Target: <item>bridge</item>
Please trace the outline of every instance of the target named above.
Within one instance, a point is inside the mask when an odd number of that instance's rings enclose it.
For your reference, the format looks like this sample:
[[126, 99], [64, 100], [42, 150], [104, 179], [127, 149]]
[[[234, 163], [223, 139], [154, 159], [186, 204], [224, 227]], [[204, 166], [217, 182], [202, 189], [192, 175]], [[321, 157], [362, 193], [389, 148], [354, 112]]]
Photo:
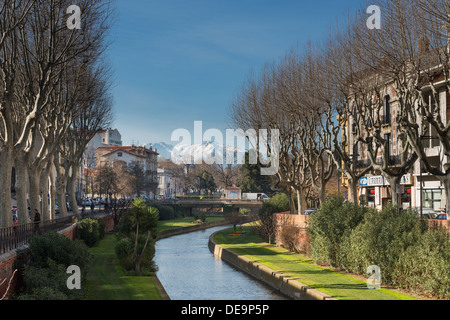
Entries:
[[257, 214], [262, 206], [264, 202], [263, 200], [253, 200], [231, 199], [181, 199], [177, 200], [160, 200], [155, 203], [168, 206], [173, 205], [178, 205], [182, 207], [186, 216], [192, 216], [193, 210], [194, 208], [203, 209], [207, 209], [207, 211], [212, 212], [215, 210], [223, 208], [225, 206], [231, 206], [233, 211], [239, 212], [241, 208], [242, 209], [246, 209], [251, 211], [251, 213]]

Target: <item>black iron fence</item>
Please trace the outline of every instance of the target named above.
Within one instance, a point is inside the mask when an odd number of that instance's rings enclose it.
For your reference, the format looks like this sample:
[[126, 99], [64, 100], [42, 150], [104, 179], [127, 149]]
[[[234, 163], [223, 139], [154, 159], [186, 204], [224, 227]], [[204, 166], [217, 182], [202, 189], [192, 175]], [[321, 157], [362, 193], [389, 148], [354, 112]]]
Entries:
[[[34, 235], [41, 235], [50, 232], [55, 232], [63, 230], [75, 224], [77, 220], [75, 216], [70, 216], [68, 217], [60, 218], [50, 221], [41, 222], [37, 225], [32, 223], [5, 228], [0, 228], [0, 255], [4, 254], [28, 244]], [[100, 218], [111, 213], [100, 211], [93, 214], [84, 215], [83, 218], [91, 217], [94, 218]]]

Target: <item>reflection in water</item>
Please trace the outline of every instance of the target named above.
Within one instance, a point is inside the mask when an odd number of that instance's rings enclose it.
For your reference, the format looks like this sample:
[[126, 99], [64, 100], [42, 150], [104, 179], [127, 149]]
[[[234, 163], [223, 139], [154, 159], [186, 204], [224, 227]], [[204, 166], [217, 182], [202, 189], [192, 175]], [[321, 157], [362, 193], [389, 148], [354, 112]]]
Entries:
[[156, 249], [155, 261], [159, 269], [157, 276], [172, 300], [275, 300], [286, 299], [284, 296], [232, 267], [228, 264], [215, 258], [208, 248], [208, 241], [211, 234], [225, 228], [223, 226], [164, 239], [157, 242]]

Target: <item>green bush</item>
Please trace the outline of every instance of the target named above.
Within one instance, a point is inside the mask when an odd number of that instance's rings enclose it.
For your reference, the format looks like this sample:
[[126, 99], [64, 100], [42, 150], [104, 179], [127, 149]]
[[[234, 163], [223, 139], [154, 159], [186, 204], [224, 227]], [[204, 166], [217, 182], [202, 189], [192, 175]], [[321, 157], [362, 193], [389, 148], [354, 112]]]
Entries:
[[408, 289], [420, 294], [425, 294], [442, 298], [450, 298], [450, 244], [449, 235], [445, 229], [429, 230], [421, 235], [416, 243], [412, 245], [402, 252], [397, 262], [392, 276], [394, 285], [400, 288]]
[[397, 262], [403, 251], [407, 250], [411, 246], [417, 244], [419, 239], [427, 228], [416, 216], [412, 211], [399, 212], [395, 207], [391, 206], [384, 209], [380, 212], [373, 210], [368, 211], [364, 218], [364, 220], [342, 243], [343, 250], [339, 253], [339, 265], [344, 269], [361, 275], [365, 274], [368, 267], [372, 265], [376, 265], [381, 268], [383, 282], [391, 283], [393, 274], [396, 268]]
[[172, 220], [176, 218], [176, 216], [174, 208], [170, 206], [165, 206], [155, 205], [157, 206], [151, 205], [155, 207], [159, 210], [159, 220], [163, 221]]
[[126, 237], [124, 238], [120, 238], [115, 247], [115, 252], [120, 264], [122, 268], [125, 272], [129, 271], [134, 270], [135, 266], [135, 262], [133, 258], [133, 255], [134, 245], [131, 239]]
[[159, 211], [156, 206], [149, 207], [140, 199], [136, 199], [133, 203], [131, 210], [126, 214], [122, 216], [118, 226], [116, 228], [116, 234], [119, 240], [115, 249], [118, 258], [124, 271], [130, 274], [134, 268], [135, 275], [148, 275], [156, 270], [153, 260], [155, 253], [155, 240], [158, 234], [158, 227]]
[[[115, 247], [116, 255], [123, 270], [126, 274], [131, 275], [135, 275], [135, 259], [133, 258], [134, 250], [134, 244], [132, 238], [121, 238], [117, 243]], [[156, 251], [155, 248], [155, 243], [153, 239], [148, 245], [144, 253], [141, 264], [141, 275], [149, 275], [157, 270], [156, 266], [153, 260]], [[142, 236], [138, 236], [138, 252], [142, 252], [141, 251], [146, 240], [146, 237]]]
[[[23, 284], [21, 288], [17, 299], [24, 300], [63, 300], [67, 299], [72, 300], [79, 300], [83, 298], [85, 288], [84, 284], [92, 259], [92, 255], [86, 245], [82, 241], [78, 240], [73, 241], [68, 238], [57, 233], [48, 233], [44, 235], [33, 237], [30, 243], [27, 261], [23, 268], [22, 272]], [[68, 267], [74, 265], [78, 266], [81, 270], [81, 276], [82, 290], [69, 290], [67, 287], [67, 280], [69, 276], [66, 272]]]
[[69, 275], [66, 272], [67, 268], [63, 264], [58, 264], [49, 258], [47, 268], [43, 268], [30, 265], [25, 266], [23, 274], [23, 294], [18, 298], [21, 300], [82, 300], [83, 296], [83, 291], [77, 290], [69, 290], [67, 287], [67, 280]]
[[261, 213], [266, 214], [270, 214], [281, 213], [290, 211], [289, 201], [287, 195], [283, 193], [279, 193], [274, 196], [270, 199], [265, 202], [264, 203], [261, 209]]
[[343, 198], [333, 197], [322, 205], [318, 212], [310, 217], [308, 229], [311, 241], [310, 245], [311, 255], [315, 262], [321, 264], [327, 264], [335, 267], [339, 266], [338, 258], [342, 243], [347, 236], [360, 224], [366, 213], [371, 209], [355, 205], [349, 202], [345, 202]]
[[77, 265], [83, 270], [88, 270], [92, 260], [92, 255], [83, 241], [77, 240], [72, 241], [71, 239], [57, 233], [52, 232], [41, 236], [33, 237], [30, 242], [29, 253], [30, 264], [36, 267], [45, 268], [49, 267], [48, 261], [51, 260], [58, 264], [63, 264], [66, 268], [72, 265]]
[[81, 221], [79, 231], [80, 229], [80, 239], [84, 241], [88, 247], [94, 247], [100, 240], [104, 238], [105, 232], [105, 222], [95, 219], [88, 218]]

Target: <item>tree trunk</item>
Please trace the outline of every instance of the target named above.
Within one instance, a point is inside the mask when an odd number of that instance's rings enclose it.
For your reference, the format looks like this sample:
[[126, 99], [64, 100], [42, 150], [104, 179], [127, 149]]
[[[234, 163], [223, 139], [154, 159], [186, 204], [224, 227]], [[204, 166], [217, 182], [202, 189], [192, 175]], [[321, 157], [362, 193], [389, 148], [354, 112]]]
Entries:
[[11, 194], [12, 170], [13, 160], [12, 153], [0, 151], [0, 184], [1, 188], [0, 193], [0, 228], [10, 227], [14, 224], [11, 216], [12, 203], [11, 198]]
[[299, 210], [298, 214], [300, 215], [304, 213], [305, 212], [307, 208], [305, 192], [304, 188], [301, 185], [298, 191], [297, 189], [298, 206], [298, 210]]
[[47, 167], [46, 169], [42, 171], [40, 176], [39, 183], [40, 198], [42, 199], [41, 204], [41, 215], [42, 221], [50, 221], [51, 219], [50, 211], [49, 206], [49, 173], [50, 167]]
[[68, 187], [69, 203], [73, 213], [73, 215], [79, 218], [79, 215], [78, 206], [75, 194], [76, 171], [73, 171], [72, 169], [72, 176], [69, 177], [68, 182]]
[[147, 236], [146, 241], [140, 255], [139, 256], [136, 260], [136, 272], [139, 277], [141, 273], [141, 265], [142, 259], [144, 255], [146, 249], [148, 245], [149, 240], [151, 235], [151, 231], [149, 229], [147, 232]]
[[318, 191], [320, 205], [322, 205], [325, 201], [325, 192], [326, 186], [325, 184], [320, 188], [318, 188], [317, 193]]
[[296, 212], [295, 203], [292, 190], [290, 188], [287, 192], [288, 199], [290, 208], [290, 211], [292, 215], [296, 215], [297, 214]]
[[349, 201], [356, 205], [358, 205], [358, 185], [359, 181], [355, 178], [352, 178], [348, 180], [350, 189], [348, 194], [349, 196]]
[[34, 218], [29, 216], [27, 194], [28, 176], [28, 172], [27, 168], [25, 164], [19, 160], [16, 160], [15, 165], [16, 181], [15, 185], [17, 205], [18, 211], [18, 220], [20, 225], [31, 223], [30, 218]]
[[62, 217], [66, 217], [68, 216], [67, 209], [65, 203], [66, 201], [65, 196], [67, 183], [67, 179], [64, 174], [61, 173], [61, 168], [57, 168], [56, 173], [57, 173], [56, 178], [55, 190], [56, 196], [56, 203], [58, 204], [59, 210], [59, 216]]
[[50, 177], [49, 191], [50, 199], [49, 197], [50, 203], [50, 209], [49, 207], [50, 213], [50, 219], [53, 220], [55, 219], [55, 204], [56, 200], [55, 187], [55, 176], [53, 170], [52, 171], [51, 169], [49, 179]]
[[32, 216], [32, 220], [34, 217], [34, 210], [36, 210], [40, 211], [40, 206], [41, 208], [39, 194], [40, 196], [39, 187], [39, 177], [38, 170], [35, 168], [30, 168], [29, 166], [28, 170], [29, 176], [29, 194], [30, 208]]
[[391, 188], [391, 199], [392, 205], [398, 208], [399, 208], [399, 196], [397, 193], [397, 185], [400, 183], [401, 177], [386, 177], [386, 180], [388, 180], [388, 182]]

